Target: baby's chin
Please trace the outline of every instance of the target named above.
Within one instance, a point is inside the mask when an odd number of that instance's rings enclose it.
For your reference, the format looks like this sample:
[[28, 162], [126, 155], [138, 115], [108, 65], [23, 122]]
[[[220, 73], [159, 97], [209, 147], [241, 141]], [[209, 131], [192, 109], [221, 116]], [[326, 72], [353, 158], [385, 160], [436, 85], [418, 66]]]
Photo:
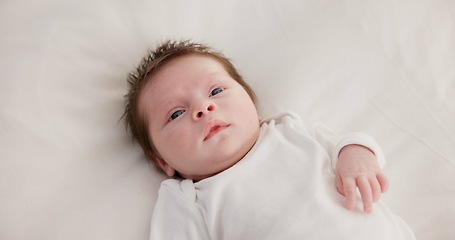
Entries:
[[215, 138], [216, 144], [209, 147], [207, 151], [201, 156], [195, 158], [198, 169], [193, 168], [197, 166], [192, 163], [192, 173], [187, 172], [187, 174], [183, 173], [184, 171], [180, 174], [183, 178], [198, 181], [218, 174], [230, 168], [242, 160], [250, 151], [254, 146], [259, 136], [259, 128], [248, 137], [243, 140], [245, 141], [238, 141], [238, 139], [231, 137], [227, 137], [223, 139], [219, 138]]

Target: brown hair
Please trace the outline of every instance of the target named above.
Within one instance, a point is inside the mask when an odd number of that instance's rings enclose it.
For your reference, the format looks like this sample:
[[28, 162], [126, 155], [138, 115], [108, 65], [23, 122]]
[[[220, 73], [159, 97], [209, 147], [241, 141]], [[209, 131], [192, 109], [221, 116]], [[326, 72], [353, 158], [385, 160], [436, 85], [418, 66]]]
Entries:
[[167, 63], [178, 57], [193, 54], [197, 54], [210, 57], [221, 63], [229, 75], [241, 85], [255, 103], [255, 95], [250, 86], [245, 82], [229, 59], [219, 52], [205, 45], [199, 43], [195, 43], [188, 40], [182, 41], [172, 41], [168, 40], [155, 49], [149, 50], [147, 54], [142, 60], [136, 69], [129, 74], [127, 79], [129, 86], [129, 90], [125, 97], [125, 110], [122, 117], [125, 122], [125, 127], [130, 129], [134, 139], [138, 141], [148, 159], [155, 163], [156, 158], [162, 159], [159, 153], [155, 147], [148, 133], [148, 122], [144, 115], [140, 114], [139, 98], [142, 90], [147, 83], [152, 79], [153, 75]]

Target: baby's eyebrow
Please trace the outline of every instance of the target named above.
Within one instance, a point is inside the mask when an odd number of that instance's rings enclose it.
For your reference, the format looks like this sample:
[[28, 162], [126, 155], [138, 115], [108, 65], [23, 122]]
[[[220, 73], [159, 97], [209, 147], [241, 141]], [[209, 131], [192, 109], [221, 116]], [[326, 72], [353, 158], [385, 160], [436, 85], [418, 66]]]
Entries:
[[166, 101], [169, 103], [165, 103], [165, 101], [161, 99], [158, 99], [156, 102], [152, 103], [150, 109], [149, 107], [149, 111], [152, 113], [152, 117], [153, 117], [160, 120], [164, 118], [171, 107], [169, 106], [172, 106], [170, 101]]
[[166, 104], [160, 103], [160, 105], [159, 103], [157, 107], [157, 111], [159, 115], [159, 116], [164, 118], [168, 112], [172, 107], [171, 107], [172, 105], [170, 103]]

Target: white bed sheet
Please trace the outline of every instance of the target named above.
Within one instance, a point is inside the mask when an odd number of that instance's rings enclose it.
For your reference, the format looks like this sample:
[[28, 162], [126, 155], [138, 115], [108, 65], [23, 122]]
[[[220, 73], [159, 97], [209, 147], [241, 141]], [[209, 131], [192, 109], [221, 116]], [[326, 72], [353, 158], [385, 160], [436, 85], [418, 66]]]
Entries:
[[342, 0], [260, 1], [226, 0], [114, 1], [2, 0], [0, 7], [0, 239], [148, 239], [150, 218], [163, 174], [149, 166], [137, 144], [132, 143], [119, 119], [123, 111], [123, 96], [126, 92], [126, 74], [138, 64], [146, 49], [167, 38], [200, 40], [221, 50], [230, 57], [259, 96], [259, 108], [263, 116], [282, 110], [297, 111], [307, 123], [322, 121], [338, 132], [364, 131], [374, 136], [382, 146], [387, 159], [385, 170], [391, 181], [391, 190], [382, 197], [391, 209], [409, 224], [419, 240], [455, 239], [455, 60], [455, 2], [443, 0], [358, 1]]

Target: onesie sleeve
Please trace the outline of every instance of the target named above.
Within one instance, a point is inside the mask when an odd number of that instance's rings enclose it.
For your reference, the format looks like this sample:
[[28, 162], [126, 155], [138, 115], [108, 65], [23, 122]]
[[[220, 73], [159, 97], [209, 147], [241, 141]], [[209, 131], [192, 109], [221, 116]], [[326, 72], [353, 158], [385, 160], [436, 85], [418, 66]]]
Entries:
[[383, 168], [385, 164], [385, 159], [382, 150], [379, 145], [372, 137], [367, 134], [361, 132], [357, 132], [341, 135], [336, 135], [325, 125], [320, 123], [316, 123], [309, 133], [323, 146], [330, 156], [332, 168], [335, 169], [337, 164], [338, 156], [342, 148], [348, 145], [355, 144], [363, 146], [369, 148], [375, 155], [378, 161], [380, 167]]
[[151, 240], [162, 239], [178, 239], [201, 240], [210, 239], [208, 233], [202, 214], [194, 202], [195, 193], [189, 188], [185, 186], [193, 183], [186, 182], [190, 180], [179, 181], [174, 179], [170, 179], [163, 182], [159, 190], [158, 197], [153, 213], [151, 223], [151, 231], [150, 238]]

